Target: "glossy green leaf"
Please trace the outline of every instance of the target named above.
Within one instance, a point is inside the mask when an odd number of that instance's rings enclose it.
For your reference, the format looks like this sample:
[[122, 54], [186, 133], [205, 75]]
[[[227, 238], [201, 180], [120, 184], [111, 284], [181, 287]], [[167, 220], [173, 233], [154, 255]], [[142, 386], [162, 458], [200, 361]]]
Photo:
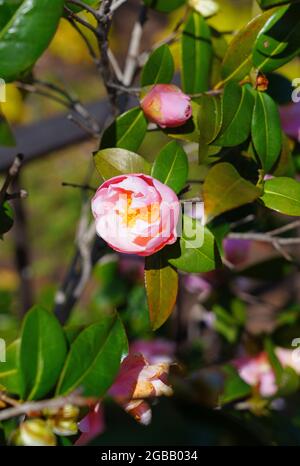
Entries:
[[[225, 87], [223, 98], [223, 120], [221, 129], [219, 135], [215, 141], [214, 139], [214, 144], [224, 147], [236, 146], [244, 142], [249, 137], [251, 130], [251, 125], [254, 102], [254, 98], [251, 92], [246, 86], [240, 87], [234, 91], [231, 87], [235, 87], [236, 86], [232, 83]], [[240, 101], [233, 117], [232, 114], [233, 106], [230, 106], [230, 99], [232, 96], [232, 91], [237, 92], [240, 96]], [[235, 102], [234, 98], [232, 102]]]
[[12, 208], [8, 202], [6, 202], [0, 206], [0, 238], [12, 228], [13, 224], [13, 212]]
[[180, 7], [186, 3], [186, 0], [143, 0], [144, 4], [160, 12], [167, 13], [168, 13]]
[[[101, 0], [81, 0], [81, 2], [88, 6], [95, 7], [97, 7], [101, 2]], [[67, 3], [69, 2], [65, 0], [66, 6], [70, 9], [75, 12], [78, 12], [84, 10], [84, 8], [76, 5], [75, 4]]]
[[208, 159], [210, 148], [209, 144], [215, 139], [221, 128], [222, 120], [222, 107], [221, 100], [220, 96], [216, 95], [209, 95], [205, 94], [196, 100], [199, 106], [198, 115], [198, 125], [200, 134], [199, 141], [199, 163], [206, 163]]
[[0, 146], [6, 146], [11, 147], [16, 145], [16, 143], [15, 138], [9, 125], [5, 117], [0, 110]]
[[212, 56], [213, 52], [212, 47], [211, 31], [205, 20], [200, 14], [193, 12], [189, 17], [183, 30], [181, 43], [182, 75], [182, 86], [184, 91], [190, 94], [194, 94], [205, 91], [209, 89], [209, 78], [212, 60]]
[[271, 170], [278, 158], [280, 154], [282, 142], [282, 135], [279, 112], [277, 106], [273, 100], [268, 94], [260, 92], [256, 92], [252, 123], [252, 136], [253, 144], [263, 168], [267, 171]]
[[259, 33], [256, 40], [253, 55], [253, 62], [255, 66], [265, 73], [275, 70], [287, 63], [300, 52], [300, 2], [282, 7], [275, 12]]
[[113, 123], [106, 129], [101, 140], [100, 149], [113, 148], [121, 148], [126, 149], [129, 151], [136, 151], [140, 146], [146, 134], [147, 128], [147, 121], [142, 111], [138, 106], [124, 113], [115, 119]]
[[18, 360], [20, 345], [20, 340], [16, 340], [7, 347], [6, 352], [6, 361], [0, 361], [0, 387], [3, 386], [9, 392], [20, 395], [21, 391], [21, 387], [19, 374], [18, 367]]
[[20, 371], [22, 382], [22, 397], [29, 399], [39, 399], [46, 395], [55, 385], [63, 366], [67, 351], [67, 345], [63, 330], [55, 316], [43, 308], [35, 305], [26, 315], [23, 324], [21, 335], [20, 358]]
[[252, 54], [254, 43], [259, 32], [272, 14], [274, 10], [271, 10], [257, 16], [247, 24], [235, 35], [230, 43], [224, 58], [221, 71], [223, 80], [218, 87], [222, 86], [227, 82], [232, 80], [239, 81], [243, 79], [249, 72], [252, 66]]
[[186, 272], [197, 273], [207, 272], [216, 269], [220, 264], [220, 258], [217, 246], [213, 235], [208, 228], [204, 226], [197, 220], [193, 219], [187, 215], [183, 215], [182, 233], [179, 241], [180, 245], [180, 253], [178, 257], [170, 258], [169, 262], [178, 269]]
[[300, 216], [300, 183], [295, 180], [291, 178], [285, 177], [278, 177], [265, 181], [264, 186], [264, 192], [261, 198], [265, 206], [269, 208], [277, 211], [284, 214], [292, 216]]
[[150, 56], [148, 60], [143, 68], [141, 79], [141, 85], [146, 86], [155, 84], [160, 83], [171, 83], [174, 73], [174, 61], [168, 45], [164, 44], [156, 49]]
[[205, 179], [203, 187], [203, 195], [206, 215], [210, 219], [230, 210], [234, 209], [248, 203], [252, 202], [261, 195], [261, 190], [248, 181], [241, 177], [235, 168], [231, 164], [222, 162], [217, 164], [211, 168]]
[[147, 161], [137, 154], [124, 149], [113, 148], [109, 149], [104, 149], [99, 151], [94, 154], [94, 159], [96, 167], [99, 173], [104, 180], [112, 178], [112, 177], [124, 174], [137, 173], [149, 173], [150, 169], [149, 163]]
[[180, 192], [186, 183], [188, 175], [188, 169], [189, 169], [187, 156], [184, 150], [176, 141], [172, 141], [163, 148], [157, 156], [153, 165], [151, 175], [155, 178], [172, 188], [176, 193]]
[[101, 321], [93, 324], [83, 330], [72, 344], [57, 387], [56, 394], [68, 394], [81, 386], [84, 395], [101, 397], [108, 389], [112, 384], [118, 372], [122, 356], [127, 353], [127, 340], [125, 331], [122, 322], [116, 312], [112, 314], [102, 317]]
[[[23, 0], [13, 15], [3, 27], [0, 32], [0, 76], [7, 82], [13, 81], [23, 73], [30, 69], [48, 46], [56, 30], [58, 23], [63, 11], [64, 0]], [[2, 7], [0, 3], [0, 16]], [[17, 54], [16, 51], [16, 43], [17, 45]]]
[[171, 266], [167, 264], [163, 252], [159, 252], [154, 255], [147, 257], [145, 261], [145, 282], [151, 325], [153, 330], [158, 329], [168, 318], [172, 312], [175, 306], [178, 289], [178, 273]]
[[277, 6], [286, 5], [284, 4], [294, 3], [300, 0], [257, 0], [258, 2], [258, 3], [263, 10], [271, 8]]

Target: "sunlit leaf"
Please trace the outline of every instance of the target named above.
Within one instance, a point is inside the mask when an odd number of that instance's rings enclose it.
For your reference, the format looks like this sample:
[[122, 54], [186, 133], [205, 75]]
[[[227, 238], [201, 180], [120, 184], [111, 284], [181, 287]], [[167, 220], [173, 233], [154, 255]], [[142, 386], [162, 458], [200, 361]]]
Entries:
[[38, 399], [44, 396], [54, 387], [64, 363], [67, 350], [67, 346], [63, 330], [55, 316], [51, 313], [39, 306], [34, 306], [26, 315], [23, 324], [21, 336], [20, 357], [20, 372], [22, 380], [22, 394], [23, 398], [34, 399]]
[[230, 80], [239, 81], [247, 75], [251, 69], [252, 65], [252, 52], [255, 41], [259, 32], [270, 17], [274, 11], [270, 10], [257, 16], [247, 24], [235, 35], [230, 43], [226, 54], [225, 55], [222, 66], [222, 74], [223, 80], [222, 85]]
[[112, 177], [124, 174], [137, 173], [149, 173], [150, 169], [149, 163], [139, 155], [133, 152], [124, 149], [114, 148], [109, 149], [104, 149], [99, 151], [94, 154], [94, 159], [96, 167], [99, 173], [104, 180], [112, 178]]
[[[49, 44], [56, 30], [58, 23], [63, 11], [64, 0], [24, 0], [17, 3], [18, 7], [0, 32], [0, 77], [7, 82], [12, 81], [31, 68]], [[3, 2], [0, 5], [0, 17], [2, 16]], [[16, 51], [16, 43], [17, 45], [17, 54]]]
[[209, 75], [211, 67], [212, 57], [212, 42], [210, 29], [205, 20], [200, 14], [194, 12], [189, 17], [183, 31], [182, 35], [181, 48], [182, 66], [181, 70], [182, 74], [182, 86], [185, 92], [192, 94], [194, 94], [208, 90], [209, 86]]
[[[197, 273], [207, 272], [216, 269], [220, 264], [220, 258], [217, 246], [213, 235], [208, 228], [204, 226], [197, 220], [185, 215], [183, 215], [182, 233], [179, 242], [179, 250], [175, 257], [170, 258], [169, 262], [178, 269], [186, 272]], [[170, 247], [170, 251], [175, 248]]]
[[142, 111], [138, 106], [124, 113], [115, 119], [113, 123], [106, 129], [101, 140], [100, 149], [113, 148], [121, 148], [126, 149], [129, 151], [137, 151], [146, 134], [147, 128], [147, 121]]
[[291, 178], [283, 177], [278, 177], [265, 181], [264, 186], [264, 192], [261, 198], [265, 206], [269, 208], [277, 211], [284, 214], [294, 216], [300, 216], [300, 183], [295, 180]]
[[145, 281], [148, 305], [149, 309], [151, 325], [154, 330], [158, 329], [168, 318], [172, 312], [175, 306], [178, 289], [178, 275], [175, 269], [170, 266], [166, 262], [163, 252], [159, 252], [154, 255], [147, 257], [145, 263]]
[[184, 150], [176, 141], [172, 141], [165, 146], [164, 147], [157, 156], [153, 165], [151, 175], [171, 188], [176, 192], [180, 192], [186, 183], [188, 175], [188, 161], [187, 156]]
[[260, 92], [256, 92], [252, 123], [252, 138], [255, 149], [263, 168], [267, 171], [271, 170], [278, 158], [280, 154], [282, 142], [282, 134], [279, 114], [277, 106], [273, 100], [268, 94]]
[[85, 328], [73, 342], [60, 378], [57, 388], [57, 394], [64, 394], [72, 392], [77, 388], [81, 387], [85, 395], [101, 397], [108, 389], [112, 384], [118, 372], [122, 356], [126, 354], [127, 350], [127, 340], [125, 330], [117, 312], [102, 318], [100, 322], [95, 323]]
[[[219, 145], [223, 147], [239, 145], [247, 139], [250, 134], [251, 129], [252, 111], [253, 113], [254, 99], [252, 93], [248, 90], [247, 86], [240, 87], [235, 85], [234, 83], [231, 83], [226, 86], [224, 91], [222, 108], [223, 116], [222, 126], [219, 134], [217, 138], [214, 142], [215, 145]], [[239, 102], [237, 107], [235, 106], [238, 101], [239, 98]], [[233, 114], [233, 110], [235, 110], [234, 116]]]
[[147, 62], [143, 68], [141, 79], [141, 85], [146, 86], [155, 84], [160, 83], [170, 83], [172, 80], [174, 72], [174, 61], [168, 45], [164, 44], [156, 49], [150, 56]]
[[300, 49], [300, 3], [295, 3], [283, 7], [276, 11], [258, 34], [253, 53], [253, 64], [263, 72], [269, 72], [279, 68], [289, 61], [299, 53]]
[[245, 204], [252, 202], [261, 195], [261, 190], [248, 181], [241, 177], [235, 168], [231, 164], [222, 162], [217, 164], [211, 168], [205, 179], [203, 187], [203, 193], [205, 209], [206, 214], [209, 219]]

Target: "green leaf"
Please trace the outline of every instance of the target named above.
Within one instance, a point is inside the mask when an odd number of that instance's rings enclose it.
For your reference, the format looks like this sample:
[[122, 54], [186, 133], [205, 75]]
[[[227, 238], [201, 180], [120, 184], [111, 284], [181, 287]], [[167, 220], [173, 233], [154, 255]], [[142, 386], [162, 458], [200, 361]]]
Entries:
[[160, 12], [165, 13], [169, 13], [174, 10], [180, 7], [186, 3], [186, 0], [143, 0], [144, 4]]
[[199, 105], [195, 102], [191, 100], [192, 112], [192, 117], [183, 125], [178, 127], [172, 128], [166, 128], [164, 131], [168, 136], [177, 139], [190, 142], [196, 142], [198, 143], [200, 135], [199, 131], [198, 122], [198, 117]]
[[261, 195], [261, 190], [248, 181], [241, 177], [235, 168], [230, 163], [218, 163], [210, 169], [205, 179], [203, 187], [203, 193], [206, 216], [210, 219], [230, 210], [234, 209], [248, 203], [252, 202]]
[[[244, 142], [249, 136], [251, 129], [251, 124], [254, 102], [253, 96], [250, 90], [245, 86], [242, 87], [238, 86], [239, 92], [233, 83], [229, 83], [225, 88], [223, 98], [223, 123], [218, 137], [214, 142], [214, 144], [224, 147], [236, 146]], [[233, 96], [233, 92], [240, 94], [240, 100], [234, 116], [232, 116], [233, 105], [234, 99], [232, 100], [230, 108], [230, 100]]]
[[[80, 1], [88, 6], [92, 6], [93, 7], [98, 6], [101, 1], [102, 0], [82, 0]], [[75, 12], [79, 12], [83, 10], [84, 10], [84, 8], [70, 3], [66, 2], [67, 7], [73, 11]]]
[[13, 211], [9, 203], [5, 202], [4, 204], [0, 206], [0, 238], [12, 228], [13, 224]]
[[[220, 264], [220, 258], [217, 246], [213, 235], [208, 228], [204, 226], [198, 221], [186, 215], [183, 215], [182, 233], [179, 241], [180, 247], [180, 254], [173, 258], [168, 259], [170, 263], [177, 268], [183, 271], [193, 273], [198, 273], [207, 272], [216, 269]], [[171, 245], [170, 252], [173, 249]]]
[[199, 144], [199, 163], [206, 163], [208, 159], [210, 148], [209, 144], [215, 139], [217, 135], [220, 131], [222, 122], [222, 107], [221, 100], [220, 96], [216, 95], [217, 96], [204, 94], [197, 101], [199, 105], [198, 116], [198, 125], [200, 133]]
[[252, 130], [251, 128], [253, 144], [263, 168], [266, 171], [271, 170], [278, 158], [280, 154], [282, 142], [282, 135], [279, 112], [277, 106], [271, 97], [267, 94], [260, 92], [256, 92], [252, 123]]
[[3, 386], [8, 391], [14, 394], [20, 394], [21, 392], [20, 378], [18, 368], [18, 360], [20, 345], [20, 340], [18, 339], [9, 345], [6, 350], [6, 362], [0, 362], [0, 386]]
[[260, 6], [263, 10], [271, 8], [277, 6], [285, 5], [286, 4], [296, 2], [300, 0], [257, 0]]
[[145, 258], [145, 282], [151, 325], [153, 330], [157, 329], [168, 319], [174, 308], [178, 291], [178, 275], [175, 269], [166, 263], [164, 252], [160, 251], [154, 255]]
[[125, 331], [122, 323], [117, 313], [113, 313], [102, 318], [102, 320], [89, 326], [82, 331], [72, 344], [56, 390], [56, 394], [66, 394], [72, 392], [77, 388], [81, 387], [85, 396], [93, 396], [102, 397], [112, 384], [118, 372], [122, 356], [127, 352], [127, 340]]
[[251, 394], [251, 387], [247, 383], [243, 381], [234, 367], [229, 365], [222, 366], [222, 368], [225, 373], [226, 377], [224, 384], [223, 392], [220, 398], [220, 403], [223, 404], [229, 403], [236, 400], [247, 397]]
[[67, 350], [67, 346], [63, 330], [55, 316], [51, 313], [39, 306], [35, 306], [27, 313], [23, 323], [21, 335], [20, 358], [20, 372], [22, 380], [22, 397], [29, 399], [38, 399], [48, 394], [50, 390], [54, 387], [63, 366]]
[[232, 80], [239, 81], [243, 79], [250, 71], [252, 67], [252, 54], [254, 43], [259, 32], [272, 14], [274, 10], [271, 10], [257, 16], [247, 24], [235, 35], [230, 43], [224, 58], [221, 71], [223, 80], [217, 87], [222, 87], [227, 82]]
[[253, 62], [255, 66], [265, 73], [275, 70], [292, 60], [300, 51], [300, 3], [295, 3], [283, 7], [276, 11], [258, 34], [253, 53]]
[[[64, 0], [25, 0], [21, 2], [17, 2], [18, 6], [14, 13], [0, 31], [0, 76], [7, 82], [11, 82], [30, 69], [48, 46], [56, 30], [58, 23], [63, 11]], [[0, 3], [0, 18], [3, 7]]]
[[5, 117], [0, 110], [0, 146], [6, 146], [11, 147], [16, 145], [16, 143], [15, 138], [9, 125]]
[[94, 154], [94, 159], [96, 167], [99, 173], [104, 180], [110, 179], [110, 178], [124, 174], [137, 173], [149, 173], [150, 169], [150, 165], [147, 161], [137, 154], [124, 149], [113, 148], [109, 149], [104, 149], [99, 151]]
[[100, 149], [113, 148], [121, 148], [126, 149], [129, 151], [136, 151], [140, 146], [146, 134], [147, 128], [147, 121], [142, 111], [138, 106], [128, 111], [116, 118], [112, 124], [105, 130], [101, 142]]
[[160, 83], [171, 83], [174, 73], [174, 61], [168, 45], [164, 44], [156, 49], [150, 56], [148, 60], [143, 68], [141, 79], [141, 86], [146, 86], [155, 84]]
[[151, 175], [174, 190], [176, 193], [180, 192], [185, 185], [187, 180], [189, 167], [188, 164], [188, 159], [184, 150], [176, 141], [172, 141], [163, 148], [157, 156], [153, 165]]
[[295, 180], [291, 178], [285, 177], [278, 177], [265, 181], [264, 186], [264, 192], [261, 198], [265, 206], [269, 208], [277, 211], [284, 214], [292, 216], [300, 216], [300, 183]]
[[183, 31], [181, 43], [182, 75], [182, 86], [185, 92], [192, 94], [200, 93], [209, 89], [209, 79], [213, 52], [212, 48], [211, 31], [205, 20], [200, 14], [193, 12], [189, 17]]

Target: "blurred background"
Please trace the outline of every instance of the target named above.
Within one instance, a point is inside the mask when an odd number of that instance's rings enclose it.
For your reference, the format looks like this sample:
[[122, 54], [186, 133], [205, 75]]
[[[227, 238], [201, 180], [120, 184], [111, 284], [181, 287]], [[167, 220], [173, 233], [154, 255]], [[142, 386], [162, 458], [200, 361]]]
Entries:
[[[258, 348], [260, 336], [293, 324], [294, 334], [300, 336], [300, 294], [299, 267], [300, 253], [296, 251], [296, 262], [291, 263], [283, 260], [269, 244], [228, 242], [226, 246], [227, 259], [236, 267], [234, 271], [228, 270], [199, 275], [182, 276], [178, 307], [185, 310], [176, 314], [156, 333], [156, 337], [171, 341], [179, 351], [185, 373], [190, 374], [188, 384], [175, 375], [175, 384], [184, 398], [199, 403], [197, 412], [192, 406], [177, 407], [174, 415], [173, 402], [161, 401], [159, 414], [151, 428], [153, 438], [158, 438], [166, 427], [162, 419], [173, 420], [169, 425], [188, 421], [188, 438], [191, 442], [196, 428], [200, 430], [202, 444], [257, 444], [264, 443], [300, 444], [300, 406], [296, 394], [291, 404], [295, 420], [293, 426], [284, 421], [288, 419], [290, 407], [285, 405], [285, 417], [280, 417], [276, 411], [269, 417], [259, 410], [259, 419], [251, 412], [237, 412], [228, 407], [228, 415], [206, 408], [215, 404], [219, 396], [220, 376], [215, 366], [231, 359], [235, 353], [243, 331], [243, 344]], [[23, 232], [29, 261], [21, 277], [16, 264], [16, 233], [13, 229], [0, 244], [0, 320], [1, 336], [8, 341], [14, 340], [18, 334], [20, 318], [24, 309], [24, 289], [20, 293], [20, 285], [26, 273], [25, 300], [40, 303], [52, 309], [56, 290], [63, 279], [74, 252], [74, 241], [82, 200], [81, 189], [63, 186], [62, 182], [83, 183], [92, 166], [92, 153], [99, 145], [96, 139], [91, 139], [48, 154], [25, 165], [22, 171], [21, 184], [30, 196], [22, 203], [26, 219]], [[94, 269], [93, 274], [67, 325], [86, 324], [100, 318], [102, 313], [117, 307], [125, 323], [131, 340], [150, 340], [154, 337], [149, 327], [147, 306], [145, 297], [142, 259], [111, 254], [101, 260]], [[55, 83], [67, 88], [84, 103], [93, 102], [105, 97], [106, 93], [83, 42], [67, 21], [62, 20], [49, 49], [37, 64], [36, 75], [39, 79]], [[7, 88], [7, 102], [3, 104], [3, 110], [8, 120], [15, 126], [28, 125], [66, 112], [61, 105], [41, 96], [22, 92], [12, 83]], [[246, 0], [218, 0], [221, 12], [208, 22], [223, 33], [229, 43], [232, 34], [259, 11], [254, 2]], [[130, 0], [117, 12], [111, 34], [111, 47], [120, 64], [124, 64], [129, 39], [136, 16], [138, 0]], [[168, 34], [182, 16], [184, 10], [177, 10], [172, 15], [163, 15], [150, 11], [142, 45], [145, 50]], [[118, 442], [126, 430], [135, 432], [136, 426], [113, 406], [109, 414], [108, 424], [117, 418], [120, 425], [112, 438], [104, 436], [98, 442]], [[166, 140], [162, 134], [152, 133], [144, 142], [139, 152], [151, 161]], [[300, 77], [300, 63], [298, 58], [282, 69], [279, 73], [290, 80]], [[202, 180], [207, 168], [197, 166], [196, 161], [189, 178]], [[260, 218], [261, 222], [269, 227], [278, 223], [271, 213], [268, 218]], [[176, 42], [170, 46], [175, 60], [179, 66], [179, 46]], [[94, 173], [90, 184], [96, 188], [101, 182], [98, 174]], [[277, 334], [280, 344], [291, 340]], [[193, 185], [192, 192], [198, 193], [198, 185]], [[288, 102], [291, 95], [286, 95], [282, 102]], [[251, 209], [244, 214], [252, 215]]]

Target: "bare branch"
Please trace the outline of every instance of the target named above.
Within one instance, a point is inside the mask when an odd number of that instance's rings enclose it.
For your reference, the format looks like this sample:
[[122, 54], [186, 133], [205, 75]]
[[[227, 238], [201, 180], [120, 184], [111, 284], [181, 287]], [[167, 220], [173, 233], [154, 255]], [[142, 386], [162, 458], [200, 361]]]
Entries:
[[22, 415], [41, 411], [47, 408], [50, 409], [58, 409], [63, 407], [67, 404], [72, 404], [81, 407], [90, 406], [96, 403], [98, 399], [92, 398], [87, 398], [80, 396], [78, 391], [69, 395], [40, 401], [35, 401], [22, 403], [18, 403], [17, 405], [0, 411], [0, 421], [6, 420], [15, 417]]
[[15, 158], [11, 166], [5, 179], [2, 187], [0, 191], [0, 207], [7, 198], [7, 190], [12, 182], [16, 177], [18, 174], [22, 164], [23, 156], [22, 154], [18, 154]]
[[147, 7], [143, 6], [142, 5], [138, 20], [136, 22], [133, 28], [127, 56], [125, 64], [123, 82], [122, 82], [124, 86], [130, 86], [132, 82], [138, 65], [138, 61], [140, 48], [140, 42], [142, 37], [143, 27], [147, 19]]

